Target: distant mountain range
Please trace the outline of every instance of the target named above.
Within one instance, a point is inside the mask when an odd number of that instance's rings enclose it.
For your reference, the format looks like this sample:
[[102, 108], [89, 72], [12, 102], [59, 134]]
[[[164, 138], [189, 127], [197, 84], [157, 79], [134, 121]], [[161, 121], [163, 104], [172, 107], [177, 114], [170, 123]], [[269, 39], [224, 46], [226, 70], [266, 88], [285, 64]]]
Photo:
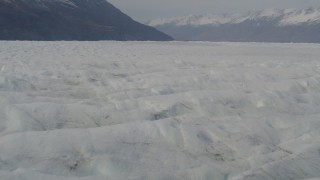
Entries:
[[133, 20], [105, 0], [0, 0], [0, 40], [160, 40], [172, 40], [172, 38], [156, 29], [139, 23]]
[[243, 14], [215, 14], [193, 15], [184, 17], [156, 19], [146, 23], [170, 35], [177, 40], [187, 40], [210, 41], [224, 41], [247, 42], [297, 42], [320, 43], [320, 9], [309, 8], [304, 10], [288, 9], [278, 10], [280, 9], [271, 9], [260, 11], [253, 11]]

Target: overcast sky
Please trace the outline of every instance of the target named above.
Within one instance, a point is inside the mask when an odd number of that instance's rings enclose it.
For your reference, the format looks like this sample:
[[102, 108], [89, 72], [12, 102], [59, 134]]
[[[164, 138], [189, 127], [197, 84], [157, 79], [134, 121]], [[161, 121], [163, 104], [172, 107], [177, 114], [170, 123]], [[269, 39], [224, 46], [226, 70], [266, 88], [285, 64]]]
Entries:
[[133, 18], [141, 22], [145, 22], [151, 19], [162, 17], [169, 17], [182, 16], [192, 14], [217, 13], [221, 13], [244, 12], [255, 9], [256, 10], [272, 8], [304, 8], [313, 7], [320, 8], [320, 0], [107, 0]]

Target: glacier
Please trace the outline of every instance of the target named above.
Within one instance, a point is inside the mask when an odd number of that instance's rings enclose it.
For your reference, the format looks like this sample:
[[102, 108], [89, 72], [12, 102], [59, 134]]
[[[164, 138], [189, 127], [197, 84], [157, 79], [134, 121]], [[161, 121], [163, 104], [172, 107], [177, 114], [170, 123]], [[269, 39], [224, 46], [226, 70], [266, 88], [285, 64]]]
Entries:
[[274, 179], [289, 180], [315, 180], [320, 178], [320, 44], [232, 43], [190, 42], [120, 42], [110, 41], [88, 42], [34, 42], [0, 41], [0, 179], [7, 180], [124, 180], [162, 180], [166, 179], [179, 180], [270, 180]]

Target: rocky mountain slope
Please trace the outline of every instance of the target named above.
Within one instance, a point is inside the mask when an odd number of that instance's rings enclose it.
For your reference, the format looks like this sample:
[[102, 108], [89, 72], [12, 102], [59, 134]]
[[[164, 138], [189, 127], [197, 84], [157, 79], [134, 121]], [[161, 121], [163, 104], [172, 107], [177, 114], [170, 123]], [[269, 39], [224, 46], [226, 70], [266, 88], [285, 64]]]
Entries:
[[243, 41], [266, 42], [320, 42], [320, 37], [319, 33], [320, 27], [320, 9], [309, 8], [304, 10], [288, 9], [278, 10], [280, 9], [271, 9], [260, 11], [253, 11], [243, 14], [225, 14], [219, 15], [215, 14], [193, 15], [183, 17], [164, 19], [158, 19], [148, 22], [148, 24], [157, 28], [179, 40], [193, 40], [216, 41]]
[[171, 38], [155, 29], [139, 23], [133, 20], [111, 4], [104, 0], [0, 0], [0, 39], [3, 40], [171, 40]]

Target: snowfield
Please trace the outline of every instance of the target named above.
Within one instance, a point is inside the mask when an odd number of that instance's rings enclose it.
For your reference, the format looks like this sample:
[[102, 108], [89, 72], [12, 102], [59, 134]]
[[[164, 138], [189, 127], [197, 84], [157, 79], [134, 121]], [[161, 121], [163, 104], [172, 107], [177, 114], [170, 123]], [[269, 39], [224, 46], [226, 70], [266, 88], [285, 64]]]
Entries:
[[0, 180], [181, 180], [283, 180], [320, 179], [320, 45], [310, 44], [213, 43], [197, 42], [6, 42], [0, 42]]

